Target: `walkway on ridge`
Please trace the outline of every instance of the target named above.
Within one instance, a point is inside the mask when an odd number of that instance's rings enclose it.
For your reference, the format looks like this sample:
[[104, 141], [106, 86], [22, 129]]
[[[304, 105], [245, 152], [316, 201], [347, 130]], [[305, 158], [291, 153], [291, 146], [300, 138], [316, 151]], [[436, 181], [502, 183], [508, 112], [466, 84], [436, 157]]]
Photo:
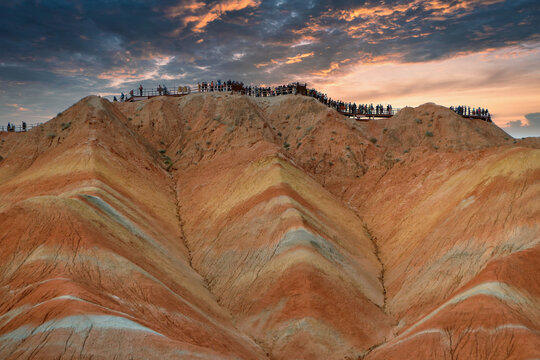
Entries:
[[[312, 97], [316, 99], [323, 104], [350, 118], [353, 118], [358, 121], [367, 121], [379, 118], [390, 118], [399, 112], [401, 108], [393, 108], [390, 106], [377, 108], [372, 105], [360, 105], [352, 107], [352, 103], [347, 103], [330, 99], [324, 94], [313, 89], [308, 89], [306, 84], [302, 84], [298, 83], [274, 87], [265, 87], [245, 86], [240, 83], [229, 84], [200, 86], [196, 89], [186, 86], [180, 86], [175, 89], [170, 90], [166, 88], [134, 90], [132, 90], [130, 95], [125, 97], [124, 102], [132, 102], [141, 101], [160, 96], [179, 97], [188, 95], [192, 93], [198, 93], [231, 92], [253, 97], [271, 97], [285, 95], [302, 95]], [[0, 132], [25, 132], [44, 123], [33, 123], [35, 124], [18, 125], [12, 124], [10, 128], [5, 125], [0, 125]], [[477, 119], [489, 122], [492, 122], [490, 113], [486, 116], [467, 114], [461, 114], [462, 118], [473, 119]], [[361, 110], [362, 106], [370, 110]]]

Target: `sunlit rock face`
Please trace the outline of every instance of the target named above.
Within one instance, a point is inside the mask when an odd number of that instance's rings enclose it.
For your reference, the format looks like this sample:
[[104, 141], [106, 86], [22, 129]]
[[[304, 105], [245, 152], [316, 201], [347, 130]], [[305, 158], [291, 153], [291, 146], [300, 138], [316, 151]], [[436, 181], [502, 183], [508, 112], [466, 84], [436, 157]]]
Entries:
[[20, 134], [0, 133], [0, 359], [94, 358], [147, 359], [271, 359], [540, 358], [540, 152], [537, 141], [515, 141], [492, 123], [465, 119], [434, 103], [403, 110], [392, 119], [360, 122], [344, 117], [309, 98], [295, 95], [259, 99], [222, 93], [193, 94], [180, 98], [159, 97], [136, 103], [112, 103], [95, 96], [87, 97], [41, 127]]

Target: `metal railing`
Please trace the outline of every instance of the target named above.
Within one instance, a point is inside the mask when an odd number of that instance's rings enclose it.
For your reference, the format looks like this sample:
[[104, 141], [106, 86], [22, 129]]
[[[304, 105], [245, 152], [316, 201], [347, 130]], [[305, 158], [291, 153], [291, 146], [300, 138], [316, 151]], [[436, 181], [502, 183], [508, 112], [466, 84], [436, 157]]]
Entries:
[[383, 109], [385, 110], [379, 111], [381, 110], [377, 111], [376, 110], [370, 111], [354, 109], [336, 109], [335, 107], [331, 107], [333, 108], [337, 111], [346, 116], [354, 117], [354, 116], [377, 117], [389, 117], [393, 116], [398, 113], [401, 109], [402, 108], [393, 108], [389, 110]]
[[[247, 96], [256, 97], [269, 97], [294, 94], [300, 94], [315, 98], [320, 102], [325, 105], [336, 110], [345, 116], [354, 117], [374, 118], [379, 117], [392, 117], [402, 109], [398, 108], [392, 108], [388, 109], [388, 106], [377, 109], [375, 106], [372, 110], [368, 104], [368, 109], [361, 109], [361, 105], [353, 108], [350, 104], [342, 105], [344, 103], [340, 101], [329, 101], [324, 94], [314, 89], [307, 89], [307, 84], [295, 83], [273, 87], [263, 87], [238, 83], [229, 84], [223, 83], [219, 84], [205, 83], [199, 83], [195, 89], [188, 86], [181, 86], [177, 88], [169, 89], [146, 89], [134, 91], [133, 96], [129, 95], [125, 98], [125, 101], [135, 101], [156, 96], [171, 96], [186, 95], [192, 93], [217, 92], [225, 92], [234, 91]], [[480, 119], [486, 121], [491, 122], [491, 115], [472, 115], [460, 114], [463, 118]]]
[[[377, 107], [371, 108], [372, 104], [353, 105], [339, 101], [330, 100], [323, 94], [314, 89], [307, 89], [307, 84], [295, 83], [271, 87], [262, 87], [233, 82], [232, 84], [222, 83], [223, 84], [202, 83], [193, 89], [189, 86], [181, 86], [169, 89], [163, 88], [151, 89], [133, 90], [133, 95], [129, 94], [124, 96], [124, 101], [136, 101], [157, 96], [181, 96], [193, 93], [218, 92], [228, 92], [232, 91], [240, 93], [247, 96], [256, 97], [269, 97], [294, 94], [299, 94], [315, 98], [316, 100], [346, 116], [358, 119], [364, 118], [373, 119], [378, 117], [383, 118], [388, 118], [393, 116], [401, 110], [400, 108], [392, 108], [388, 106], [377, 109]], [[24, 123], [17, 125], [13, 124], [8, 127], [7, 125], [0, 125], [0, 132], [26, 132], [44, 123], [38, 123], [28, 124]], [[491, 114], [484, 115], [470, 114], [457, 114], [470, 119], [478, 119], [491, 122]], [[118, 100], [123, 101], [119, 97]]]
[[183, 87], [174, 89], [144, 89], [140, 90], [138, 89], [133, 91], [133, 96], [130, 94], [125, 94], [125, 99], [128, 100], [134, 97], [146, 97], [163, 96], [186, 95], [191, 92], [191, 88], [186, 86], [187, 87]]
[[250, 85], [245, 85], [237, 83], [229, 84], [209, 84], [208, 83], [198, 85], [195, 89], [188, 86], [181, 86], [176, 88], [168, 89], [163, 88], [151, 89], [133, 90], [133, 94], [129, 93], [124, 95], [123, 100], [120, 96], [116, 99], [120, 101], [145, 100], [142, 98], [148, 98], [158, 96], [175, 96], [186, 95], [192, 93], [219, 92], [227, 92], [234, 91], [247, 96], [258, 97], [266, 97], [284, 95], [294, 94], [298, 93], [297, 86], [305, 88], [306, 84], [294, 84], [285, 86], [283, 85], [275, 87], [262, 87]]
[[258, 88], [260, 89], [254, 88], [249, 89], [245, 90], [247, 91], [245, 95], [253, 97], [269, 97], [286, 95], [295, 94], [297, 93], [296, 89], [291, 87], [291, 88], [287, 87], [279, 88], [280, 87], [272, 89], [273, 88]]
[[238, 84], [234, 85], [220, 84], [222, 85], [214, 84], [213, 86], [209, 84], [203, 85], [201, 83], [201, 85], [196, 88], [198, 89], [193, 89], [193, 92], [222, 92], [237, 91], [241, 89], [243, 88]]
[[17, 124], [13, 124], [8, 127], [7, 125], [0, 125], [0, 132], [25, 132], [30, 130], [38, 126], [44, 124], [40, 122], [40, 123], [27, 124], [25, 125], [21, 124], [15, 125]]
[[483, 120], [488, 122], [492, 122], [491, 115], [490, 113], [484, 114], [486, 115], [474, 114], [468, 114], [464, 113], [462, 114], [454, 110], [453, 110], [455, 113], [463, 117], [463, 118], [474, 119], [478, 119]]

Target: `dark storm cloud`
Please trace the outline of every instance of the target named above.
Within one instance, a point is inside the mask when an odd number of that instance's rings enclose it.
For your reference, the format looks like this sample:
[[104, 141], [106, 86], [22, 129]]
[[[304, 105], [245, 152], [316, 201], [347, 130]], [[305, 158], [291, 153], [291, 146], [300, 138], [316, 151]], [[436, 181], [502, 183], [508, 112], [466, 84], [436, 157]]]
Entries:
[[525, 137], [540, 133], [540, 112], [535, 113], [531, 113], [524, 115], [528, 122], [527, 124], [523, 123], [521, 120], [511, 121], [507, 124], [505, 130], [515, 137]]
[[[282, 1], [230, 0], [207, 3], [200, 1], [169, 2], [165, 1], [15, 1], [0, 5], [3, 19], [1, 27], [2, 62], [23, 63], [32, 68], [41, 67], [54, 71], [57, 66], [73, 70], [84, 69], [88, 76], [96, 76], [113, 68], [123, 69], [128, 66], [138, 70], [148, 67], [153, 56], [160, 54], [172, 55], [185, 64], [185, 68], [198, 74], [197, 67], [211, 67], [209, 73], [219, 72], [252, 75], [261, 68], [254, 65], [267, 63], [274, 64], [272, 68], [283, 76], [301, 69], [305, 72], [316, 73], [330, 69], [334, 61], [339, 68], [344, 60], [351, 59], [350, 63], [360, 60], [370, 61], [382, 56], [399, 58], [405, 61], [422, 61], [440, 58], [459, 53], [503, 46], [514, 41], [522, 41], [539, 35], [536, 24], [540, 21], [538, 7], [534, 1], [453, 1], [442, 4], [428, 0], [408, 2], [396, 1], [371, 5], [348, 1]], [[302, 53], [314, 52], [314, 56], [299, 63], [286, 64], [286, 59]], [[270, 75], [263, 80], [272, 80]]]
[[71, 93], [114, 92], [142, 83], [147, 87], [154, 87], [160, 82], [192, 84], [202, 79], [231, 78], [254, 83], [272, 83], [314, 77], [324, 78], [340, 72], [357, 63], [374, 63], [390, 59], [399, 62], [419, 62], [539, 40], [540, 11], [536, 0], [434, 0], [392, 1], [246, 0], [205, 1], [201, 0], [150, 1], [60, 0], [8, 0], [0, 3], [0, 81], [13, 93], [23, 92], [27, 89], [54, 89], [58, 93], [69, 93], [65, 88], [77, 89]]

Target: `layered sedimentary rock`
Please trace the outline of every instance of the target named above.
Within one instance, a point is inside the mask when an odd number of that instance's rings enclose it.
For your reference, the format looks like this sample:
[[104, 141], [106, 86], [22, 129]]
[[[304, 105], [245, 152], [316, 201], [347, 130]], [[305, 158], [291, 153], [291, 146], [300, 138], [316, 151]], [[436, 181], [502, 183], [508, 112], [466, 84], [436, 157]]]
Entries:
[[263, 358], [264, 354], [252, 340], [234, 327], [230, 315], [220, 307], [200, 276], [190, 267], [188, 251], [184, 244], [178, 215], [173, 181], [161, 165], [160, 155], [123, 123], [127, 120], [108, 102], [97, 97], [88, 97], [44, 126], [17, 138], [2, 162], [0, 237], [2, 252], [1, 277], [0, 358], [11, 358], [189, 358]]
[[256, 99], [230, 94], [194, 94], [180, 98], [157, 97], [143, 102], [113, 104], [94, 96], [84, 99], [49, 122], [24, 134], [1, 134], [0, 143], [0, 358], [233, 358], [252, 359], [529, 358], [540, 357], [540, 262], [540, 153], [537, 140], [516, 141], [491, 123], [461, 118], [445, 108], [430, 104], [403, 110], [392, 119], [357, 123], [309, 98], [296, 95]]

